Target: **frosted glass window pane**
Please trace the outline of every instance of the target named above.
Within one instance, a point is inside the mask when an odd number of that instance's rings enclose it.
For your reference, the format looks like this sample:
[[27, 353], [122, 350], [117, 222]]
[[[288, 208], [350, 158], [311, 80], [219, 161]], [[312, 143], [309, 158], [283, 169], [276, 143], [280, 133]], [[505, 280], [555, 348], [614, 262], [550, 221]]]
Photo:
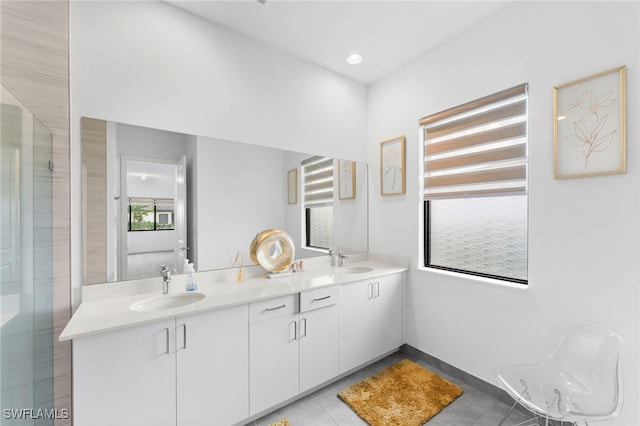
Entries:
[[327, 206], [323, 207], [315, 207], [309, 208], [309, 240], [307, 243], [308, 246], [322, 248], [331, 248], [333, 245], [333, 206]]
[[429, 265], [520, 280], [527, 280], [527, 195], [512, 196], [435, 200], [429, 202], [430, 228]]

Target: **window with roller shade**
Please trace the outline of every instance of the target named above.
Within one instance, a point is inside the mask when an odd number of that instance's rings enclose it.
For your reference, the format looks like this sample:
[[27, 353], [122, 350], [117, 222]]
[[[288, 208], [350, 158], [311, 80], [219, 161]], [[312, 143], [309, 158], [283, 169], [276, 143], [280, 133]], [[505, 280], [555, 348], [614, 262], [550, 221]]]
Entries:
[[420, 120], [424, 145], [424, 212], [425, 227], [424, 243], [424, 266], [527, 284], [527, 232], [528, 224], [527, 207], [528, 203], [527, 188], [527, 84], [522, 84], [511, 88], [429, 116]]
[[315, 156], [303, 161], [302, 166], [304, 193], [305, 235], [305, 247], [329, 249], [333, 247], [333, 193], [334, 179], [332, 158]]

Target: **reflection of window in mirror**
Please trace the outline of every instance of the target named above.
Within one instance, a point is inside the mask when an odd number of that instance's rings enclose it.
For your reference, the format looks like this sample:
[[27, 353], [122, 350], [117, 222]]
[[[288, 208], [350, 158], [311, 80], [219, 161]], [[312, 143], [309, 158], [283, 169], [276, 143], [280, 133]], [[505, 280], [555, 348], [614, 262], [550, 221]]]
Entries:
[[321, 157], [315, 156], [302, 161], [302, 167], [304, 190], [304, 199], [305, 247], [328, 249], [333, 247], [333, 198], [334, 176], [333, 159], [328, 157]]
[[174, 199], [158, 199], [128, 198], [128, 232], [139, 231], [171, 230], [175, 229], [174, 224]]

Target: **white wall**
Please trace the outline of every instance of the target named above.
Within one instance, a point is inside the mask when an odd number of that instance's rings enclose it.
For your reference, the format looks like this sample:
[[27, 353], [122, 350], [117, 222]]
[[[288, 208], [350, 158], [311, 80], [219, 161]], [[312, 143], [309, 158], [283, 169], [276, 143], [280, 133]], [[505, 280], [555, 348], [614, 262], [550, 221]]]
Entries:
[[[574, 320], [585, 319], [603, 323], [617, 330], [628, 341], [624, 357], [625, 405], [620, 418], [607, 424], [640, 425], [638, 380], [639, 292], [639, 122], [639, 8], [637, 2], [526, 2], [514, 4], [407, 65], [400, 70], [369, 87], [369, 164], [378, 163], [379, 141], [402, 134], [407, 136], [407, 195], [380, 198], [378, 169], [371, 166], [370, 251], [410, 256], [414, 267], [421, 265], [419, 232], [422, 221], [420, 194], [418, 120], [425, 116], [523, 82], [529, 82], [529, 286], [524, 290], [467, 277], [415, 269], [411, 271], [407, 305], [408, 343], [493, 384], [495, 367], [512, 362], [535, 362], [551, 351], [558, 338]], [[627, 90], [628, 172], [622, 175], [563, 180], [553, 179], [553, 86], [626, 64], [628, 68]]]
[[184, 133], [268, 146], [297, 151], [333, 155], [358, 160], [365, 159], [366, 115], [366, 87], [341, 76], [210, 23], [162, 2], [136, 1], [116, 2], [108, 1], [74, 2], [70, 4], [70, 29], [72, 92], [72, 126], [76, 129], [81, 115]]
[[[71, 1], [70, 7], [71, 143], [72, 207], [72, 259], [81, 259], [80, 220], [80, 117], [84, 116], [189, 134], [363, 161], [366, 157], [366, 113], [367, 89], [363, 85], [203, 20], [162, 2]], [[74, 307], [80, 302], [81, 262], [72, 262], [72, 286]]]

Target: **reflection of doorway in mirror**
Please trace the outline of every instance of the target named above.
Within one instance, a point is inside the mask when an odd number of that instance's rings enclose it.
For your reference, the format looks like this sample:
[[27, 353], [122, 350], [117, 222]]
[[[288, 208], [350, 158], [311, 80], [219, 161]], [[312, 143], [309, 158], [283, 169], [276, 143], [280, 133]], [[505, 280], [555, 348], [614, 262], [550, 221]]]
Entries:
[[134, 159], [122, 157], [121, 201], [120, 228], [122, 242], [119, 261], [122, 280], [138, 279], [159, 276], [162, 264], [180, 273], [186, 249], [186, 232], [184, 220], [186, 216], [186, 189], [182, 188], [185, 182], [185, 162], [184, 158], [177, 164], [162, 160]]

